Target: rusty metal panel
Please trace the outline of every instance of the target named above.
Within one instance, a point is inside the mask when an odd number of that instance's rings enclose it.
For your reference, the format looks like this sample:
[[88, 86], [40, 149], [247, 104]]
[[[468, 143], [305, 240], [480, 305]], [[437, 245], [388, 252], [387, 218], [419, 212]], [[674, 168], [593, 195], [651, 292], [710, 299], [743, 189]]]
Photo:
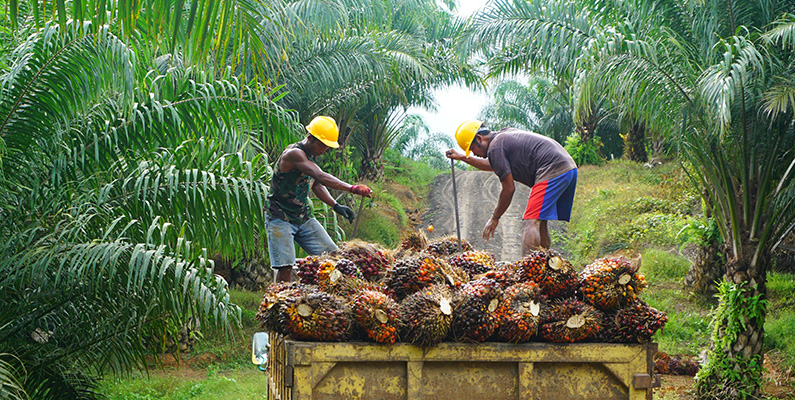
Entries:
[[359, 342], [329, 343], [291, 341], [272, 333], [271, 356], [269, 360], [269, 399], [295, 400], [356, 399], [402, 400], [437, 399], [451, 400], [486, 399], [650, 399], [654, 380], [652, 358], [657, 344], [636, 345], [593, 343], [559, 344], [543, 343], [508, 344], [504, 343], [445, 343], [426, 349], [403, 343], [391, 345]]

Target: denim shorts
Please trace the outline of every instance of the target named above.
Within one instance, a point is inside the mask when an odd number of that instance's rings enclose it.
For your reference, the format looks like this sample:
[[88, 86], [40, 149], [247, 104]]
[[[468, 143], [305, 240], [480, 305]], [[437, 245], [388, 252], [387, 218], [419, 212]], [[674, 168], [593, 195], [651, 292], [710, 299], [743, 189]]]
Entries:
[[299, 226], [286, 221], [269, 216], [267, 221], [268, 249], [272, 268], [276, 269], [291, 266], [295, 263], [295, 252], [294, 241], [309, 255], [317, 255], [339, 249], [316, 218], [311, 218]]

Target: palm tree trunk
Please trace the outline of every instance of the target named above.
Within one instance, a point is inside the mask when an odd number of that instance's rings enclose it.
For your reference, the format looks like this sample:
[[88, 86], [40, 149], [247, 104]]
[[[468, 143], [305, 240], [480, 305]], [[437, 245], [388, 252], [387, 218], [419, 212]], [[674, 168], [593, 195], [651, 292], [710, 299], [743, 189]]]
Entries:
[[709, 241], [706, 246], [700, 248], [697, 254], [694, 262], [684, 279], [683, 283], [683, 287], [695, 294], [709, 298], [712, 298], [717, 291], [717, 287], [716, 283], [724, 272], [725, 265], [721, 256], [721, 250], [717, 238]]
[[644, 163], [648, 161], [648, 155], [646, 150], [645, 129], [645, 124], [641, 123], [633, 123], [630, 128], [628, 133], [625, 138], [624, 156], [629, 160]]
[[[764, 324], [766, 309], [764, 299], [766, 295], [766, 271], [770, 260], [766, 258], [753, 264], [748, 257], [740, 259], [735, 259], [728, 262], [724, 285], [730, 289], [721, 289], [720, 304], [715, 315], [714, 324], [708, 363], [697, 376], [697, 397], [701, 399], [738, 399], [761, 398], [763, 354]], [[746, 244], [743, 254], [753, 254], [755, 246]]]
[[576, 128], [576, 130], [580, 137], [583, 143], [588, 143], [594, 139], [595, 133], [597, 123], [596, 118], [592, 117], [583, 120]]

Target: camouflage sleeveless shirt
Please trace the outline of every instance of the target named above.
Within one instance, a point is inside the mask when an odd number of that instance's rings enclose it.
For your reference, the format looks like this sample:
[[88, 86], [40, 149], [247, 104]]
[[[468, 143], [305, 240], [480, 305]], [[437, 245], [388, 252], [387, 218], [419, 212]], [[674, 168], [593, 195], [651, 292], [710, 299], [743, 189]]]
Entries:
[[268, 211], [271, 217], [287, 221], [293, 224], [300, 225], [310, 219], [312, 215], [308, 197], [311, 177], [302, 173], [299, 169], [295, 168], [286, 172], [279, 171], [279, 166], [281, 159], [287, 151], [296, 148], [302, 149], [310, 161], [315, 162], [315, 158], [308, 153], [301, 142], [288, 145], [277, 161], [274, 170], [268, 197], [269, 204]]

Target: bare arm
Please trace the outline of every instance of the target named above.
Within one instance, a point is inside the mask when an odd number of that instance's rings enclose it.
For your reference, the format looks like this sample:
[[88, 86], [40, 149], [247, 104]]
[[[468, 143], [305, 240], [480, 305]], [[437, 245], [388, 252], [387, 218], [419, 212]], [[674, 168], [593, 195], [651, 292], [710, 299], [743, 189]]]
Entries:
[[316, 197], [322, 201], [326, 204], [332, 207], [336, 204], [336, 202], [331, 195], [325, 186], [321, 184], [315, 179], [312, 184], [312, 190]]
[[[317, 191], [316, 185], [319, 184], [328, 188], [345, 191], [350, 191], [352, 185], [342, 181], [330, 174], [323, 171], [313, 162], [308, 159], [303, 151], [299, 149], [293, 149], [286, 153], [281, 159], [280, 170], [287, 171], [296, 168], [305, 174], [311, 177], [315, 180], [312, 187], [313, 191], [323, 201], [330, 205], [334, 205], [333, 198], [331, 203], [326, 202]], [[327, 197], [331, 198], [330, 193]], [[327, 189], [325, 192], [328, 193]]]
[[501, 183], [501, 191], [499, 195], [498, 202], [497, 206], [493, 212], [492, 216], [498, 219], [502, 216], [510, 205], [512, 201], [513, 194], [515, 193], [515, 183], [510, 172], [503, 180]]
[[489, 238], [493, 237], [495, 230], [499, 223], [499, 219], [505, 212], [510, 205], [515, 191], [515, 184], [511, 174], [509, 173], [503, 180], [501, 183], [501, 190], [499, 196], [497, 205], [486, 225], [483, 231], [482, 236], [487, 242]]
[[470, 157], [466, 157], [465, 155], [460, 153], [454, 149], [449, 149], [446, 153], [446, 157], [461, 161], [462, 161], [480, 170], [487, 171], [493, 171], [489, 162], [488, 159], [475, 156], [476, 155], [470, 155]]

